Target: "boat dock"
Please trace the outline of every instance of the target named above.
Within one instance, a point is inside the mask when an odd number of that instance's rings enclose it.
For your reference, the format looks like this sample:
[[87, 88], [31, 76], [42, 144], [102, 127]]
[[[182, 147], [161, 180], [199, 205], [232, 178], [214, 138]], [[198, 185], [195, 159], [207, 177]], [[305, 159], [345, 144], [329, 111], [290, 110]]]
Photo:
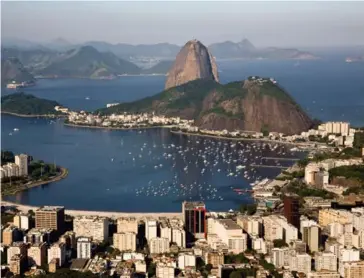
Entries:
[[252, 164], [249, 166], [253, 167], [262, 168], [278, 168], [283, 169], [287, 169], [290, 167], [278, 165], [270, 165], [256, 164]]
[[263, 157], [260, 159], [264, 160], [262, 159], [269, 160], [275, 160], [290, 161], [298, 161], [301, 159], [297, 158], [293, 158], [277, 157]]

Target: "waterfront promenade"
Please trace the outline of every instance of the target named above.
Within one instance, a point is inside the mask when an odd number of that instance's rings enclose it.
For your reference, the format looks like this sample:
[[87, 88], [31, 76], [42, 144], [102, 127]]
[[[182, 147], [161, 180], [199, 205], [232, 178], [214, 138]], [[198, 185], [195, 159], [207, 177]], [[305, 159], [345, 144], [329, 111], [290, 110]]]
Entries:
[[[165, 217], [170, 218], [177, 218], [182, 219], [182, 213], [180, 212], [165, 213], [159, 212], [122, 212], [100, 211], [73, 210], [65, 209], [65, 214], [69, 215], [73, 217], [80, 216], [96, 216], [107, 217], [112, 219], [116, 219], [122, 217], [134, 217], [137, 219], [141, 219], [150, 217], [153, 218]], [[36, 211], [39, 207], [15, 203], [1, 200], [1, 206], [11, 206], [15, 207], [20, 211], [26, 213], [30, 210]]]

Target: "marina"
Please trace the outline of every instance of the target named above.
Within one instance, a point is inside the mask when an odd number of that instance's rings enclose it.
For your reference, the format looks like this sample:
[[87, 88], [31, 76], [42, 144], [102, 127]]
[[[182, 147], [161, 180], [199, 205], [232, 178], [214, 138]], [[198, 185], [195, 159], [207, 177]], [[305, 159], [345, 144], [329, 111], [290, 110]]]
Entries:
[[[23, 151], [40, 158], [48, 157], [50, 152], [55, 156], [50, 158], [69, 170], [69, 176], [58, 183], [35, 188], [5, 198], [9, 201], [16, 201], [31, 205], [45, 205], [50, 198], [58, 205], [64, 205], [72, 209], [111, 210], [127, 211], [133, 209], [134, 212], [152, 210], [169, 212], [178, 211], [180, 202], [184, 200], [203, 200], [214, 210], [224, 210], [237, 207], [241, 202], [253, 202], [250, 185], [267, 177], [272, 178], [280, 173], [276, 160], [261, 161], [261, 157], [296, 158], [303, 157], [304, 153], [290, 150], [289, 146], [280, 144], [255, 141], [242, 141], [220, 140], [205, 137], [176, 135], [165, 129], [123, 130], [79, 129], [64, 126], [61, 120], [14, 118], [10, 116], [5, 116], [3, 130], [13, 132], [12, 140], [5, 139], [5, 148], [17, 151]], [[294, 163], [289, 160], [282, 160], [279, 167], [288, 167]], [[269, 168], [253, 167], [259, 164], [265, 165]], [[233, 191], [234, 188], [242, 189], [239, 194]], [[14, 125], [18, 128], [18, 132], [13, 133]], [[164, 201], [168, 201], [168, 206], [164, 205]], [[88, 198], [83, 198], [87, 191]], [[30, 133], [30, 129], [38, 131]]]

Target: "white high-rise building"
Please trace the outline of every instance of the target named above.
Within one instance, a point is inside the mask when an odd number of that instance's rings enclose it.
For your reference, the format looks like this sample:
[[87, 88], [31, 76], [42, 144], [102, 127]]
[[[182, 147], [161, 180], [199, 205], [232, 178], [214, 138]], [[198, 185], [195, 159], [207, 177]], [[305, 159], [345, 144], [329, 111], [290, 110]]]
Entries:
[[302, 272], [306, 274], [307, 275], [310, 271], [311, 273], [311, 256], [306, 253], [302, 253], [304, 254], [297, 254], [290, 257], [289, 266], [290, 270], [293, 271]]
[[14, 216], [13, 221], [13, 225], [21, 229], [28, 230], [29, 228], [29, 216], [27, 215], [22, 214], [18, 214]]
[[240, 227], [237, 223], [230, 219], [215, 219], [209, 218], [208, 221], [209, 230], [219, 238], [222, 242], [228, 246], [229, 252], [232, 252], [236, 254], [243, 252], [247, 249], [247, 234], [243, 233], [242, 227]]
[[355, 262], [360, 261], [360, 251], [355, 249], [349, 248], [343, 248], [338, 252], [340, 253], [339, 258], [339, 271], [340, 275], [344, 277], [345, 271], [344, 267], [345, 263]]
[[115, 233], [113, 236], [113, 246], [121, 251], [136, 251], [136, 233], [132, 232], [128, 232], [124, 233]]
[[272, 264], [277, 268], [282, 268], [285, 264], [284, 265], [285, 259], [285, 251], [289, 249], [287, 248], [273, 248], [272, 251]]
[[62, 266], [64, 264], [66, 255], [65, 243], [54, 243], [48, 250], [48, 264], [54, 259], [58, 259], [59, 265], [60, 266]]
[[18, 165], [19, 169], [19, 176], [27, 176], [28, 174], [28, 156], [25, 154], [15, 155], [15, 164]]
[[138, 223], [137, 219], [132, 217], [128, 217], [128, 218], [123, 217], [118, 219], [117, 220], [117, 232], [120, 233], [132, 232], [136, 234], [138, 233]]
[[46, 243], [38, 243], [30, 246], [28, 250], [28, 261], [30, 266], [35, 265], [39, 266], [43, 266], [46, 262], [47, 264], [46, 258], [47, 260], [47, 248]]
[[264, 236], [265, 240], [272, 241], [276, 239], [284, 239], [287, 244], [291, 243], [290, 242], [298, 239], [298, 229], [289, 223], [288, 223], [286, 218], [282, 216], [276, 215], [270, 215], [263, 218], [264, 232]]
[[156, 268], [156, 277], [159, 278], [173, 278], [175, 277], [174, 272], [175, 274], [175, 268], [172, 266], [167, 265], [159, 263]]
[[92, 237], [92, 240], [101, 242], [107, 239], [109, 234], [109, 223], [107, 218], [95, 216], [80, 216], [75, 218], [73, 222], [74, 226], [73, 230], [75, 233], [76, 237]]
[[163, 238], [168, 238], [170, 242], [174, 241], [172, 239], [172, 230], [168, 222], [166, 221], [160, 223], [160, 236]]
[[194, 255], [190, 254], [180, 254], [178, 257], [178, 267], [183, 270], [187, 267], [195, 267], [196, 265], [196, 257]]
[[186, 246], [186, 234], [183, 228], [172, 228], [172, 242], [173, 242], [177, 244], [177, 246], [185, 248]]
[[146, 220], [145, 225], [145, 236], [147, 240], [148, 241], [152, 239], [157, 237], [157, 221], [155, 220]]
[[328, 271], [318, 271], [316, 272], [312, 272], [308, 273], [307, 278], [340, 278], [340, 274], [336, 272]]
[[151, 254], [160, 254], [169, 252], [169, 242], [168, 238], [153, 238], [149, 240], [149, 249]]
[[237, 220], [237, 224], [242, 227], [245, 232], [252, 236], [260, 236], [262, 233], [263, 221], [261, 217], [251, 216], [247, 216], [243, 215], [245, 216], [238, 216]]
[[87, 237], [79, 237], [77, 240], [77, 258], [82, 259], [90, 259], [91, 257], [91, 238]]
[[316, 252], [315, 255], [315, 267], [316, 271], [328, 270], [329, 271], [337, 271], [337, 256], [334, 254], [330, 252]]

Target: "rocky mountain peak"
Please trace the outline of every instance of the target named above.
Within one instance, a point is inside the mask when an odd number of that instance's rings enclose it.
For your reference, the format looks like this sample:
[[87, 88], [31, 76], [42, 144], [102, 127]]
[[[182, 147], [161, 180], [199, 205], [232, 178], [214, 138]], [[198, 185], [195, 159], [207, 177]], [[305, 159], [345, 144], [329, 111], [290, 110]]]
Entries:
[[185, 44], [177, 55], [175, 61], [169, 71], [165, 86], [166, 89], [180, 85], [196, 79], [206, 79], [210, 80], [219, 81], [218, 77], [218, 73], [216, 63], [214, 58], [208, 50], [200, 41], [194, 39], [189, 41]]

